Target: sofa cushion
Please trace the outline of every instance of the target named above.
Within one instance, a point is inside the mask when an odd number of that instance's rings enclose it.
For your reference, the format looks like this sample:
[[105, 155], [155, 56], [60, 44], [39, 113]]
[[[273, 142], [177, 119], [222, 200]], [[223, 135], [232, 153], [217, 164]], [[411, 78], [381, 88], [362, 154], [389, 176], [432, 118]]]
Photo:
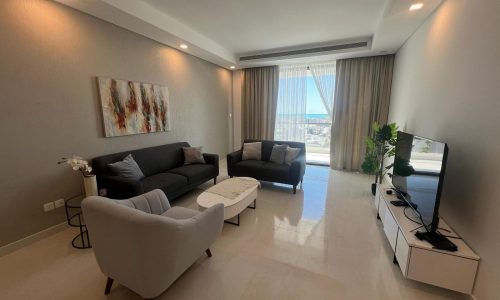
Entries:
[[272, 162], [264, 162], [266, 163], [262, 166], [261, 171], [262, 172], [261, 176], [271, 179], [280, 180], [284, 180], [288, 178], [290, 165], [289, 167], [287, 164], [280, 164]]
[[272, 150], [269, 161], [272, 162], [280, 164], [282, 164], [285, 162], [285, 158], [287, 151], [288, 145], [274, 145], [272, 149]]
[[295, 158], [301, 153], [301, 149], [299, 148], [295, 148], [287, 147], [285, 158], [285, 163], [290, 166]]
[[186, 165], [173, 169], [169, 170], [168, 173], [180, 175], [186, 177], [189, 183], [189, 184], [197, 182], [207, 178], [212, 178], [216, 176], [216, 169], [213, 165], [203, 164], [194, 164], [190, 165]]
[[144, 192], [147, 192], [158, 188], [162, 190], [167, 194], [169, 194], [169, 191], [174, 191], [186, 186], [187, 186], [188, 182], [186, 177], [174, 174], [168, 173], [158, 173], [160, 174], [153, 175], [149, 177], [144, 178], [141, 182], [143, 186]]
[[145, 177], [143, 173], [131, 154], [128, 154], [123, 160], [113, 163], [109, 164], [108, 167], [117, 175], [125, 178], [129, 178], [135, 180], [140, 180]]
[[265, 164], [267, 162], [256, 160], [244, 160], [246, 161], [241, 161], [236, 164], [236, 174], [237, 176], [243, 174], [246, 176], [250, 177], [259, 178], [261, 174], [261, 169]]
[[260, 142], [256, 142], [252, 143], [244, 143], [243, 145], [242, 156], [242, 160], [262, 160], [262, 143]]
[[182, 207], [177, 206], [169, 209], [162, 214], [162, 216], [169, 217], [175, 219], [186, 219], [191, 218], [195, 216], [200, 213], [198, 211]]
[[304, 154], [306, 152], [305, 148], [305, 144], [301, 142], [283, 141], [265, 140], [245, 139], [243, 143], [262, 142], [262, 147], [261, 160], [265, 161], [269, 161], [273, 146], [276, 144], [280, 145], [285, 144], [293, 148], [300, 148], [301, 150], [301, 154]]
[[199, 163], [204, 164], [206, 163], [204, 159], [202, 151], [202, 147], [201, 146], [199, 147], [182, 147], [183, 151], [185, 160], [184, 161], [184, 165], [193, 164]]
[[181, 143], [176, 143], [140, 149], [106, 155], [94, 158], [92, 161], [93, 172], [98, 176], [103, 175], [114, 175], [110, 168], [109, 169], [108, 164], [123, 160], [128, 154], [132, 154], [133, 157], [146, 177], [163, 172], [167, 170], [181, 166], [184, 162], [184, 155], [181, 147], [189, 147], [189, 144], [185, 142], [179, 142]]

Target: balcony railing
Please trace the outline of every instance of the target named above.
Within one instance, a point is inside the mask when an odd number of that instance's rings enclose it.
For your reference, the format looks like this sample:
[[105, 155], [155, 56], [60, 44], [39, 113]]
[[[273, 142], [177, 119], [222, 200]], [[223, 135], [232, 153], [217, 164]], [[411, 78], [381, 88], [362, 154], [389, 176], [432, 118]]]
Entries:
[[284, 136], [288, 136], [291, 134], [284, 134], [293, 126], [294, 130], [293, 130], [296, 135], [306, 137], [303, 139], [298, 137], [297, 140], [305, 140], [307, 151], [307, 155], [306, 160], [311, 163], [329, 164], [330, 148], [331, 122], [310, 122], [297, 123], [293, 124], [287, 123], [277, 123], [275, 131], [275, 140], [283, 140], [288, 139]]

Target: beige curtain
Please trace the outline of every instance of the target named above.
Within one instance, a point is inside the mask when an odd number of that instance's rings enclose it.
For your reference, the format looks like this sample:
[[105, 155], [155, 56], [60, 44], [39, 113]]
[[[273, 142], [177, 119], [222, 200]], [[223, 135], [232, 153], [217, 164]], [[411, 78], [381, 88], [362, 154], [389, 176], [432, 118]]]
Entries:
[[360, 171], [366, 149], [364, 141], [366, 136], [371, 135], [371, 126], [373, 122], [387, 123], [394, 61], [394, 55], [380, 56], [337, 60], [336, 68], [336, 80], [331, 137], [331, 167], [335, 169], [354, 171]]
[[249, 68], [243, 70], [242, 95], [242, 134], [243, 138], [252, 139], [273, 139], [275, 126], [277, 104], [279, 80], [279, 70], [278, 66], [272, 66], [270, 67]]

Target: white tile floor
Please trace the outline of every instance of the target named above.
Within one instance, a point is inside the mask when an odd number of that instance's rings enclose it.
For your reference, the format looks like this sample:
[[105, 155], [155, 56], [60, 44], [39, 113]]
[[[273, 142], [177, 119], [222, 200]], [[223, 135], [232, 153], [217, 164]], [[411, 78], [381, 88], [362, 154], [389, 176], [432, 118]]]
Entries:
[[[247, 209], [241, 214], [241, 227], [225, 224], [222, 235], [212, 247], [213, 258], [201, 255], [198, 261], [165, 292], [157, 299], [343, 299], [469, 299], [465, 296], [439, 288], [404, 279], [397, 266], [392, 263], [392, 254], [383, 234], [380, 222], [376, 220], [369, 188], [370, 179], [363, 175], [333, 171], [326, 167], [308, 166], [303, 189], [292, 195], [290, 188], [265, 183], [259, 193], [256, 210]], [[74, 229], [69, 229], [0, 258], [0, 299], [141, 299], [138, 295], [116, 283], [108, 297], [103, 295], [105, 277], [100, 271], [93, 256], [92, 250], [76, 250], [71, 247], [70, 240], [75, 233]], [[208, 183], [172, 204], [196, 208], [195, 197], [212, 183]]]

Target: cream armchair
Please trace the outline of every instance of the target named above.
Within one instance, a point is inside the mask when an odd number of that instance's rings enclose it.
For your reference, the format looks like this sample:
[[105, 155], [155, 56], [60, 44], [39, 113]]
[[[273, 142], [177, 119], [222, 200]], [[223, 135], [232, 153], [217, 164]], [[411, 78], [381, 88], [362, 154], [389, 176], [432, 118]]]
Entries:
[[210, 258], [211, 254], [209, 247], [221, 233], [224, 215], [222, 204], [216, 205], [202, 212], [180, 207], [171, 207], [165, 194], [160, 190], [154, 190], [145, 194], [124, 200], [115, 200], [94, 196], [83, 199], [82, 208], [97, 261], [102, 271], [108, 277], [105, 294], [109, 293], [114, 280], [127, 287], [145, 298], [153, 298], [159, 295], [169, 287], [205, 251]]

